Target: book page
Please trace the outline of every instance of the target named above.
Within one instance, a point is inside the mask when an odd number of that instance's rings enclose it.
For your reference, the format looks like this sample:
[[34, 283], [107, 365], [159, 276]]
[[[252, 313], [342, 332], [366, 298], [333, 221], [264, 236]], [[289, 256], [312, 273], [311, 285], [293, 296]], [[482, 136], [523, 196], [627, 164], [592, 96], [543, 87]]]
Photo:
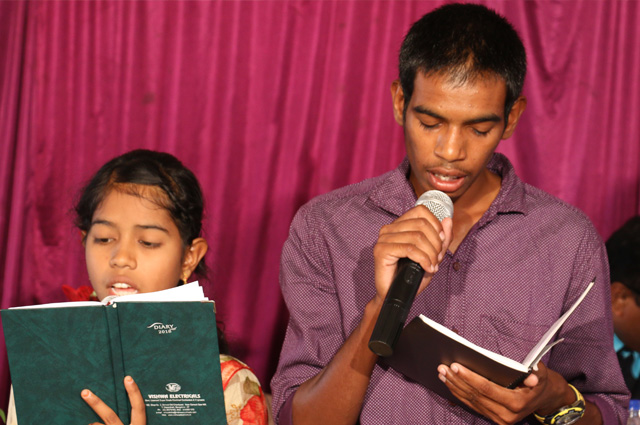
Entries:
[[204, 296], [203, 290], [198, 281], [195, 281], [190, 283], [172, 288], [160, 291], [119, 296], [109, 296], [104, 298], [102, 302], [103, 304], [107, 305], [112, 302], [145, 302], [154, 301], [173, 302], [196, 301], [208, 301], [208, 298]]
[[530, 368], [535, 366], [534, 361], [537, 365], [537, 362], [542, 357], [541, 353], [548, 351], [552, 346], [547, 347], [547, 345], [551, 339], [575, 309], [582, 301], [586, 295], [594, 285], [594, 281], [591, 281], [583, 293], [565, 313], [551, 326], [536, 345], [532, 349], [522, 363]]
[[98, 301], [74, 301], [72, 302], [63, 302], [43, 304], [24, 306], [10, 307], [9, 310], [18, 309], [27, 309], [50, 308], [56, 308], [79, 307], [89, 307], [91, 306], [96, 307], [105, 305]]
[[106, 297], [101, 301], [78, 301], [51, 303], [27, 306], [12, 307], [9, 309], [26, 309], [49, 308], [84, 307], [93, 306], [104, 306], [116, 301], [119, 302], [137, 302], [166, 301], [170, 302], [199, 301], [208, 301], [209, 299], [204, 296], [203, 290], [198, 281], [195, 281], [190, 283], [172, 288], [160, 291], [120, 296], [110, 296]]

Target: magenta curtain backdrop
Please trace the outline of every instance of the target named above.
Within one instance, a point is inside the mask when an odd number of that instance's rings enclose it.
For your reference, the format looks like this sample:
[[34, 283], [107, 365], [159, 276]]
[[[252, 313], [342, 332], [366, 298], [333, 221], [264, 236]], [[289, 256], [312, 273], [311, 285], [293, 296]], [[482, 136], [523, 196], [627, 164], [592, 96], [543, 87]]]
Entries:
[[[443, 2], [433, 1], [34, 1], [0, 2], [0, 250], [1, 308], [64, 300], [60, 285], [80, 286], [88, 283], [79, 233], [73, 229], [70, 211], [77, 190], [105, 160], [134, 148], [150, 148], [174, 153], [198, 175], [207, 197], [206, 236], [212, 247], [206, 258], [212, 272], [204, 288], [215, 301], [234, 354], [253, 366], [266, 389], [277, 362], [287, 316], [278, 285], [279, 256], [292, 216], [301, 204], [320, 193], [387, 171], [400, 163], [404, 154], [402, 131], [393, 121], [389, 85], [397, 75], [397, 51], [411, 22]], [[589, 215], [604, 238], [631, 216], [640, 213], [640, 1], [539, 1], [484, 1], [509, 18], [520, 32], [528, 49], [529, 69], [525, 90], [529, 103], [515, 136], [501, 145], [523, 179], [579, 207]], [[0, 401], [6, 401], [9, 376], [3, 343], [0, 352]]]

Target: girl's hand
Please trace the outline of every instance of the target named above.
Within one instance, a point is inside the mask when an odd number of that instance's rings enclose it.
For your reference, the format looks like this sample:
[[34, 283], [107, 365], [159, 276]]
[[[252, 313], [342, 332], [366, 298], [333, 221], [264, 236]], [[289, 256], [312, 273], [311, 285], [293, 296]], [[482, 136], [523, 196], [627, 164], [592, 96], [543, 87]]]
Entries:
[[[131, 416], [131, 425], [146, 425], [146, 416], [144, 400], [137, 385], [131, 377], [127, 376], [124, 380], [124, 385], [129, 397], [129, 400], [132, 407]], [[84, 400], [96, 413], [103, 420], [105, 425], [123, 425], [116, 413], [99, 398], [88, 389], [84, 389], [81, 393], [81, 396]], [[97, 422], [90, 425], [102, 425]]]

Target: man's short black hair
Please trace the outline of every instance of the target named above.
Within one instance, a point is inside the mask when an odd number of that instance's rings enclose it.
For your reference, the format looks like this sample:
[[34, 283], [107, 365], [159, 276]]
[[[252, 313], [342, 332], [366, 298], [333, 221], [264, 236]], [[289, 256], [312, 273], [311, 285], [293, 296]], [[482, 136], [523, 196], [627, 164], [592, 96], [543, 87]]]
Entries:
[[440, 7], [425, 15], [412, 25], [402, 44], [399, 59], [399, 78], [404, 93], [406, 109], [413, 92], [416, 73], [448, 75], [454, 81], [462, 84], [480, 77], [500, 77], [505, 81], [507, 89], [505, 105], [505, 120], [511, 108], [522, 92], [526, 71], [526, 52], [520, 37], [510, 23], [503, 17], [482, 5], [454, 3]]
[[620, 282], [638, 294], [640, 294], [640, 216], [635, 216], [630, 219], [610, 236], [606, 243], [606, 248], [609, 261], [611, 282]]

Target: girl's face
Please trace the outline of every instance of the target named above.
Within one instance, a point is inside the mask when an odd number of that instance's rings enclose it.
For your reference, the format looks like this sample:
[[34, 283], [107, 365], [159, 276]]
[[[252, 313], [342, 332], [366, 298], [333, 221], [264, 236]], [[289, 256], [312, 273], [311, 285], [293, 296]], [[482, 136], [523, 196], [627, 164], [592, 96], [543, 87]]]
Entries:
[[90, 280], [99, 300], [109, 295], [123, 295], [158, 291], [175, 287], [180, 280], [188, 277], [195, 266], [191, 267], [190, 247], [185, 248], [177, 227], [167, 210], [148, 200], [165, 194], [154, 188], [141, 187], [142, 198], [112, 189], [95, 211], [84, 243], [87, 267]]

